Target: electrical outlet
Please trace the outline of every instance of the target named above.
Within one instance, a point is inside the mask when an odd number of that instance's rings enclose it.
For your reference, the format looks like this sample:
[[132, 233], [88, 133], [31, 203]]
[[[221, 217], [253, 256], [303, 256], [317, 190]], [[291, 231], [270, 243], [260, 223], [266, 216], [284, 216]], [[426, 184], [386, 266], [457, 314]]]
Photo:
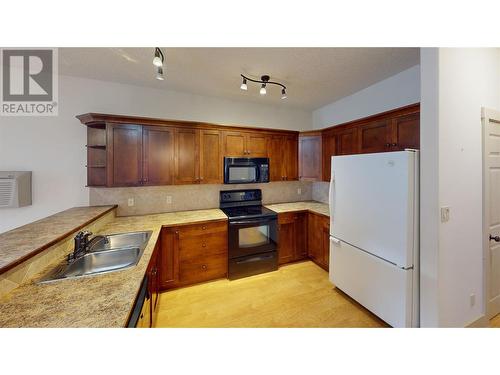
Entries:
[[128, 205], [129, 207], [134, 206], [134, 198], [128, 198]]
[[473, 293], [471, 294], [470, 295], [470, 305], [472, 308], [475, 304], [476, 297], [474, 293]]
[[441, 207], [441, 222], [444, 223], [449, 221], [450, 219], [450, 207]]
[[297, 194], [300, 195], [301, 195], [302, 190], [300, 189], [302, 188], [298, 188], [297, 190]]
[[166, 203], [168, 204], [172, 204], [172, 197], [171, 195], [167, 195], [166, 198]]

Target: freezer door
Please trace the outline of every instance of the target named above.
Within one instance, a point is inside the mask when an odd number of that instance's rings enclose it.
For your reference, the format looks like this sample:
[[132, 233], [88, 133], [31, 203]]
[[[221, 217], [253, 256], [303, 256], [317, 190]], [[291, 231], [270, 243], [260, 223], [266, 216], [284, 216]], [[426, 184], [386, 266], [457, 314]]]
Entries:
[[405, 270], [341, 241], [331, 238], [330, 243], [330, 266], [329, 273], [330, 279], [334, 285], [393, 327], [418, 327], [418, 317], [414, 312], [414, 303], [418, 303], [414, 292], [413, 277], [413, 269]]
[[330, 194], [331, 218], [331, 235], [399, 266], [407, 268], [413, 266], [413, 257], [416, 214], [418, 207], [416, 188], [417, 178], [417, 153], [410, 151], [342, 156], [334, 156], [332, 162], [332, 177]]

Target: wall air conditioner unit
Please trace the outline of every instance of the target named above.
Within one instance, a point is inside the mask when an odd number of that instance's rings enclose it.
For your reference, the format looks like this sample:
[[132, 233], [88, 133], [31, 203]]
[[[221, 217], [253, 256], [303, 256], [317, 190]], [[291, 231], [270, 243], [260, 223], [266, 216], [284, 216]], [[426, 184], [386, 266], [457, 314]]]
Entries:
[[20, 207], [27, 206], [32, 204], [32, 185], [31, 181], [32, 171], [0, 171], [0, 208]]

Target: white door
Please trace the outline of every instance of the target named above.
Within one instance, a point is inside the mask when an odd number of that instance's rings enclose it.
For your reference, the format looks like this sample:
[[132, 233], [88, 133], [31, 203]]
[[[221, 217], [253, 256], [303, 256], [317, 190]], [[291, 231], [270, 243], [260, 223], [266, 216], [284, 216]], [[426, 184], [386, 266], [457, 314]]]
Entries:
[[407, 268], [413, 266], [413, 258], [415, 242], [416, 190], [415, 186], [418, 182], [415, 172], [417, 168], [418, 157], [416, 152], [408, 151], [397, 152], [342, 156], [334, 156], [332, 163], [331, 201], [332, 211], [331, 235], [343, 241], [399, 266]]
[[483, 134], [483, 239], [486, 293], [486, 314], [489, 319], [500, 313], [500, 238], [494, 239], [490, 239], [490, 234], [493, 238], [500, 235], [500, 112], [486, 109], [483, 108], [482, 118]]

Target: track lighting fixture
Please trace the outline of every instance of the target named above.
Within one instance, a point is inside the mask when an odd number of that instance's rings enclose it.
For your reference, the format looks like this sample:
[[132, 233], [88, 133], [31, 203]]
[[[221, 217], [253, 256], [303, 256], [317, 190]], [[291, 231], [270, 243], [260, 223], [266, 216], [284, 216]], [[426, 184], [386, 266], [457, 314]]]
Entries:
[[156, 69], [156, 79], [163, 81], [165, 79], [164, 76], [163, 68], [164, 60], [164, 56], [160, 48], [156, 47], [155, 47], [153, 60], [152, 62]]
[[163, 69], [161, 66], [157, 68], [156, 80], [157, 79], [162, 81], [164, 80]]
[[267, 91], [266, 89], [266, 85], [264, 82], [261, 86], [260, 91], [260, 95], [266, 95]]
[[286, 89], [283, 88], [282, 90], [282, 94], [281, 99], [286, 99], [287, 97], [286, 93]]
[[164, 56], [160, 48], [156, 47], [155, 48], [153, 61], [153, 65], [157, 67], [162, 67], [163, 65], [164, 60]]
[[247, 89], [247, 82], [246, 78], [243, 78], [243, 81], [240, 87], [240, 89], [246, 91]]
[[281, 87], [282, 89], [281, 94], [282, 92], [281, 99], [285, 99], [287, 98], [286, 91], [286, 86], [278, 82], [276, 82], [270, 81], [270, 77], [269, 75], [265, 75], [261, 76], [261, 80], [255, 80], [243, 75], [244, 74], [240, 74], [243, 80], [240, 89], [247, 91], [248, 87], [247, 86], [247, 81], [255, 82], [256, 83], [260, 83], [261, 85], [260, 92], [259, 90], [260, 95], [266, 95], [267, 93], [267, 85], [276, 85]]

